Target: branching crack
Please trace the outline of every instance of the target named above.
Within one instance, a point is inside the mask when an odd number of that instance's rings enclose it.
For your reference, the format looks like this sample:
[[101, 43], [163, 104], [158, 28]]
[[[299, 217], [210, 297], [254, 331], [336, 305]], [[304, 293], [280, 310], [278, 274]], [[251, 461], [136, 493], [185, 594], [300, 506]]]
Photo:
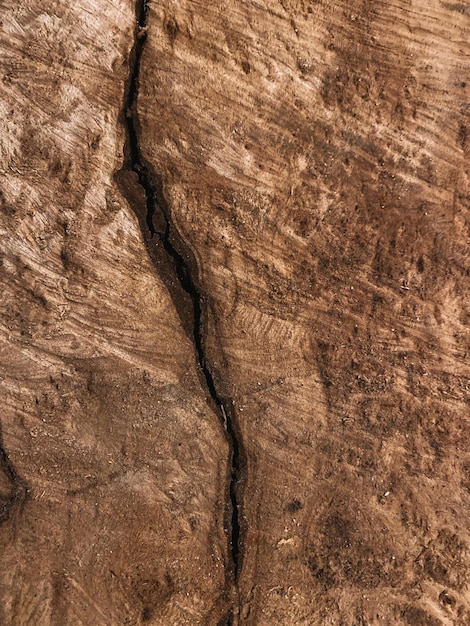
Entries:
[[[242, 548], [244, 541], [244, 527], [240, 510], [241, 491], [245, 472], [245, 457], [242, 443], [231, 401], [220, 394], [205, 355], [203, 326], [204, 306], [204, 297], [198, 284], [197, 267], [191, 252], [183, 243], [173, 224], [169, 207], [164, 195], [162, 180], [149, 163], [144, 159], [139, 146], [139, 134], [140, 128], [137, 107], [141, 61], [147, 37], [147, 18], [150, 0], [137, 0], [136, 9], [137, 22], [134, 43], [130, 59], [130, 73], [126, 87], [122, 120], [126, 130], [125, 160], [123, 168], [115, 175], [121, 191], [130, 203], [138, 218], [150, 256], [170, 292], [182, 321], [193, 340], [201, 379], [217, 409], [231, 449], [231, 477], [225, 515], [231, 564], [227, 571], [227, 584], [232, 589], [236, 587], [242, 559]], [[234, 624], [240, 608], [234, 603], [233, 609], [223, 621], [224, 625]]]

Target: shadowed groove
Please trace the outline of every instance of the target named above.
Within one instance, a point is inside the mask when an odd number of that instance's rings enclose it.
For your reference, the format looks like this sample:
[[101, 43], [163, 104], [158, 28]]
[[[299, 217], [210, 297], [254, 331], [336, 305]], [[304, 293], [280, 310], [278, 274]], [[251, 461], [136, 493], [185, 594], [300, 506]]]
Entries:
[[[203, 332], [204, 298], [199, 287], [196, 266], [191, 250], [185, 248], [181, 238], [173, 225], [170, 210], [164, 194], [162, 179], [142, 156], [139, 141], [140, 126], [137, 109], [142, 54], [147, 40], [147, 18], [149, 7], [149, 0], [138, 0], [136, 7], [136, 27], [134, 43], [130, 56], [130, 70], [125, 93], [121, 120], [126, 130], [125, 161], [121, 170], [116, 173], [116, 180], [122, 192], [136, 213], [152, 260], [169, 291], [183, 324], [189, 332], [194, 344], [198, 367], [202, 381], [218, 413], [230, 447], [230, 482], [226, 501], [225, 522], [229, 548], [230, 564], [226, 572], [227, 588], [236, 585], [241, 566], [245, 530], [240, 509], [240, 495], [246, 467], [244, 450], [231, 401], [219, 393], [205, 353]], [[224, 624], [233, 624], [238, 610], [237, 605], [223, 620]], [[191, 311], [181, 311], [182, 305]]]

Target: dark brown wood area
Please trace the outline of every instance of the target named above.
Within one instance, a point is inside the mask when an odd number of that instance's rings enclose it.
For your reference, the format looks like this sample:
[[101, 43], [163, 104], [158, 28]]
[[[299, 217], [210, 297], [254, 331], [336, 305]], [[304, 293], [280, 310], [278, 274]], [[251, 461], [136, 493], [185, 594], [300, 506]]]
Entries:
[[465, 626], [470, 623], [470, 330], [470, 10], [466, 4], [429, 0], [261, 0], [228, 2], [91, 0], [4, 0], [0, 5], [0, 230], [1, 236], [0, 299], [0, 624], [7, 626], [235, 625], [258, 626]]

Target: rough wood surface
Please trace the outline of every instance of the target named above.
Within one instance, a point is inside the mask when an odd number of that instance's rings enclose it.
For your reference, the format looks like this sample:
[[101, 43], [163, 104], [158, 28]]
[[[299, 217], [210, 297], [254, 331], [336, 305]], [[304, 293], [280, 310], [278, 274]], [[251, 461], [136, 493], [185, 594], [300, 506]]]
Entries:
[[0, 622], [7, 624], [134, 624], [465, 625], [470, 623], [469, 295], [470, 11], [467, 4], [429, 0], [367, 1], [259, 0], [230, 3], [165, 0], [133, 6], [132, 2], [2, 2], [2, 253], [2, 374], [5, 397], [1, 426]]
[[2, 220], [2, 437], [0, 527], [0, 623], [4, 625], [186, 623], [215, 622], [222, 611], [227, 550], [223, 516], [227, 447], [221, 425], [199, 382], [194, 351], [166, 289], [148, 259], [135, 218], [112, 178], [123, 162], [124, 130], [119, 118], [134, 35], [134, 5], [126, 2], [45, 2], [2, 3]]
[[206, 302], [206, 348], [221, 394], [235, 403], [237, 422], [246, 457], [246, 482], [239, 494], [246, 528], [241, 547], [243, 562], [238, 581], [242, 622], [249, 624], [467, 623], [470, 619], [467, 590], [469, 576], [468, 537], [468, 272], [469, 147], [467, 139], [470, 21], [466, 6], [437, 2], [248, 2], [203, 4], [189, 1], [150, 5], [148, 44], [144, 52], [139, 107], [144, 155], [161, 177], [176, 229], [196, 257], [198, 277]]

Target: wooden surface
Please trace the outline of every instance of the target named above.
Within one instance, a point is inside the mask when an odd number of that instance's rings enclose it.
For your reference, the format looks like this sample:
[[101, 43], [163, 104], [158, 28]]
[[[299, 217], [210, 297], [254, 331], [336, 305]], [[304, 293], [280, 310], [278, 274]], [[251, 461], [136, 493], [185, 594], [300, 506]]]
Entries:
[[[470, 11], [466, 4], [419, 0], [394, 2], [278, 0], [200, 3], [189, 0], [150, 2], [144, 31], [138, 29], [131, 2], [33, 2], [1, 2], [2, 115], [0, 188], [2, 193], [2, 446], [0, 484], [0, 622], [7, 624], [171, 624], [322, 625], [467, 625], [470, 621], [469, 302]], [[126, 163], [126, 125], [122, 114], [136, 35], [145, 33], [133, 116], [140, 156], [154, 184], [160, 181], [172, 249], [181, 257], [202, 317], [179, 294], [179, 279], [158, 236], [150, 238], [145, 218], [145, 195], [136, 180], [116, 186], [115, 175]], [[153, 224], [158, 235], [165, 220], [155, 211]], [[226, 408], [229, 432], [225, 432], [219, 402]], [[233, 528], [232, 506], [238, 511], [238, 528]]]
[[214, 622], [222, 610], [227, 546], [222, 519], [227, 449], [224, 434], [197, 376], [194, 350], [168, 294], [146, 254], [136, 219], [112, 179], [123, 160], [124, 131], [119, 119], [134, 33], [134, 6], [120, 2], [43, 3], [2, 3], [2, 63], [5, 74], [2, 95], [2, 320], [2, 445], [23, 487], [14, 487], [4, 471], [0, 484], [2, 498], [18, 493], [0, 525], [0, 623], [13, 625], [183, 623]]

